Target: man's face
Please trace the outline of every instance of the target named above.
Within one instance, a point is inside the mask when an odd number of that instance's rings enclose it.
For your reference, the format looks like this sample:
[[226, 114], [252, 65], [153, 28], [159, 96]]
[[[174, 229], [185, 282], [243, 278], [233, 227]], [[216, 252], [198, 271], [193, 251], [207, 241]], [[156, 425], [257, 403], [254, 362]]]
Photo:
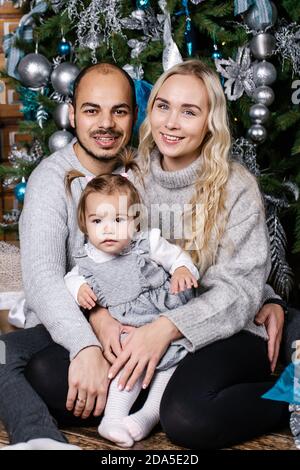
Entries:
[[83, 77], [77, 89], [76, 104], [75, 108], [70, 104], [70, 120], [71, 124], [76, 130], [78, 142], [78, 150], [81, 156], [85, 157], [89, 156], [101, 161], [109, 159], [115, 156], [123, 147], [127, 145], [130, 139], [132, 130], [134, 110], [132, 108], [132, 93], [131, 88], [126, 78], [119, 71], [113, 71], [105, 75], [93, 70]]

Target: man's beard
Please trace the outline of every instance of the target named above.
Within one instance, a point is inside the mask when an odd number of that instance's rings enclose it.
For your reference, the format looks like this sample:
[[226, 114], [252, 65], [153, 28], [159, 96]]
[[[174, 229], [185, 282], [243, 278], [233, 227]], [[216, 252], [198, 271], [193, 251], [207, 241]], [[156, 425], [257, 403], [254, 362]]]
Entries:
[[75, 132], [77, 140], [80, 145], [88, 155], [98, 162], [102, 162], [106, 163], [115, 159], [116, 159], [121, 149], [114, 155], [103, 155], [99, 156], [86, 147], [77, 134], [76, 130]]

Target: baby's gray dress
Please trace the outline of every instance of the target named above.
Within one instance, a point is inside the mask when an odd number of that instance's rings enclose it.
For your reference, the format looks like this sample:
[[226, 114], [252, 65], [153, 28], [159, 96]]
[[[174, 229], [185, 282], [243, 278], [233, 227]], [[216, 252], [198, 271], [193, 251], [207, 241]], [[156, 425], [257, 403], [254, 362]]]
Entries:
[[[113, 259], [98, 264], [87, 255], [84, 248], [79, 249], [74, 257], [79, 270], [79, 275], [83, 275], [97, 297], [98, 304], [108, 309], [111, 315], [122, 324], [139, 327], [155, 320], [159, 314], [186, 304], [194, 295], [194, 289], [188, 289], [177, 294], [170, 294], [170, 274], [149, 257], [150, 246], [148, 237], [146, 233], [140, 231], [131, 242], [129, 246]], [[156, 369], [165, 370], [177, 364], [186, 354], [187, 339], [183, 338], [172, 343], [158, 365]]]

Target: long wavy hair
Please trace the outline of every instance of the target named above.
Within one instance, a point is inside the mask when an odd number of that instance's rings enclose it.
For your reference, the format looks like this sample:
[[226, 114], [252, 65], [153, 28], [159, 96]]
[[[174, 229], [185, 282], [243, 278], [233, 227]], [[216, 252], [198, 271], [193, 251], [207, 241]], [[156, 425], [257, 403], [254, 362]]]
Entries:
[[228, 215], [225, 208], [226, 194], [226, 186], [230, 172], [230, 157], [231, 139], [227, 114], [226, 101], [219, 78], [215, 72], [199, 60], [188, 60], [172, 67], [159, 78], [153, 88], [148, 103], [147, 116], [140, 129], [140, 140], [139, 151], [142, 175], [146, 175], [149, 171], [150, 166], [151, 152], [156, 146], [151, 132], [150, 115], [159, 90], [169, 77], [176, 75], [184, 75], [195, 76], [205, 84], [209, 99], [208, 130], [199, 150], [199, 157], [202, 161], [199, 177], [196, 182], [194, 194], [190, 202], [192, 208], [190, 216], [190, 230], [191, 236], [179, 243], [184, 249], [190, 252], [194, 262], [203, 272], [211, 265], [215, 263], [218, 246], [225, 230]]

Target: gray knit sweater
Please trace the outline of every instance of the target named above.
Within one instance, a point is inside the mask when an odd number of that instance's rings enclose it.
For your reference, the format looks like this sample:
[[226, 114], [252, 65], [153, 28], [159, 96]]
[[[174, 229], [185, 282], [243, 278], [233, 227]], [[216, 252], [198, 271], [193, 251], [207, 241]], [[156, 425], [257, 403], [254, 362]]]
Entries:
[[[254, 318], [263, 302], [269, 298], [279, 298], [266, 283], [270, 269], [269, 239], [261, 196], [255, 179], [239, 165], [235, 163], [228, 182], [226, 206], [229, 216], [225, 232], [218, 249], [216, 263], [201, 276], [201, 267], [200, 265], [199, 296], [183, 306], [162, 314], [173, 322], [189, 342], [189, 350], [194, 351], [216, 341], [230, 336], [242, 330], [246, 330], [267, 339], [267, 334], [264, 326], [254, 325]], [[138, 181], [134, 181], [143, 196], [145, 206], [150, 209], [148, 215], [152, 222], [152, 227], [160, 227], [163, 237], [166, 230], [161, 226], [166, 220], [168, 213], [164, 208], [181, 206], [184, 211], [184, 204], [188, 204], [194, 192], [194, 184], [201, 169], [201, 158], [195, 161], [185, 169], [176, 172], [164, 171], [161, 166], [161, 158], [158, 151], [154, 150], [151, 155], [151, 165], [149, 174], [145, 178], [145, 191]], [[170, 218], [170, 238], [173, 242], [173, 229], [179, 224]]]
[[[72, 254], [84, 244], [84, 236], [78, 229], [76, 217], [76, 209], [80, 194], [87, 182], [83, 177], [72, 182], [73, 199], [67, 198], [64, 186], [64, 177], [67, 170], [76, 169], [86, 175], [93, 176], [90, 172], [83, 168], [73, 150], [74, 142], [42, 161], [29, 177], [20, 224], [21, 257], [23, 278], [26, 301], [26, 329], [42, 322], [50, 333], [54, 341], [70, 350], [70, 360], [81, 350], [86, 347], [100, 344], [86, 319], [65, 286], [64, 276], [74, 265]], [[267, 277], [268, 251], [268, 240], [262, 208], [252, 202], [258, 188], [248, 185], [248, 181], [240, 181], [234, 173], [230, 179], [228, 204], [230, 216], [225, 236], [229, 234], [235, 243], [235, 250], [228, 256], [221, 246], [216, 266], [210, 268], [200, 282], [208, 291], [186, 305], [165, 315], [170, 318], [189, 341], [191, 352], [218, 339], [228, 337], [243, 328], [266, 338], [264, 328], [253, 325], [253, 318], [264, 299], [276, 296], [269, 286], [263, 295], [263, 286]], [[196, 162], [180, 172], [168, 172], [162, 171], [158, 157], [154, 162], [153, 170], [146, 181], [147, 189], [144, 199], [149, 202], [188, 202], [193, 190]]]

